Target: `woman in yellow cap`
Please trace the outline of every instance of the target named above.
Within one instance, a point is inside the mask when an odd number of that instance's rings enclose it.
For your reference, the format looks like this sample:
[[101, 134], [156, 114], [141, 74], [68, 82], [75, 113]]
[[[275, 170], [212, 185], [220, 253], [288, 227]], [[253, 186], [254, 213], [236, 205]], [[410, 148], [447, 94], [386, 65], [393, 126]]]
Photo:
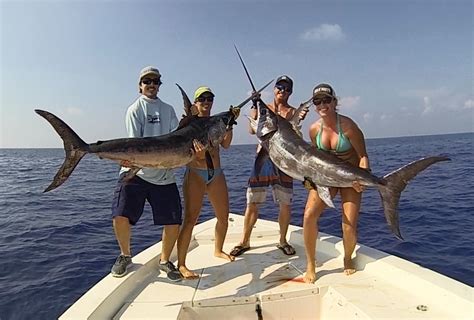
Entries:
[[[184, 219], [177, 244], [178, 252], [178, 268], [184, 278], [187, 279], [197, 278], [198, 275], [186, 267], [185, 261], [192, 234], [193, 228], [197, 221], [202, 207], [203, 198], [206, 193], [214, 209], [217, 220], [215, 231], [215, 248], [214, 255], [232, 262], [234, 258], [222, 250], [228, 227], [229, 203], [227, 186], [224, 174], [221, 168], [219, 151], [221, 146], [226, 149], [230, 146], [233, 137], [232, 130], [229, 129], [220, 145], [209, 150], [213, 165], [213, 174], [210, 175], [206, 159], [204, 146], [198, 141], [194, 140], [194, 148], [196, 152], [195, 160], [188, 164], [184, 178], [183, 186], [184, 204]], [[195, 91], [194, 98], [194, 105], [198, 112], [197, 116], [202, 117], [209, 117], [211, 112], [214, 99], [214, 94], [210, 88], [204, 86], [199, 88]]]

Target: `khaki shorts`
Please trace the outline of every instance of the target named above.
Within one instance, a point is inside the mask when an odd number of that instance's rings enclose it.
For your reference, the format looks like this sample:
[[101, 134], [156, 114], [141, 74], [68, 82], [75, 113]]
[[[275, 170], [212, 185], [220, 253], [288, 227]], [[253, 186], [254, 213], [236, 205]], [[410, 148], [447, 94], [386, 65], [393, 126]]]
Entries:
[[[293, 189], [283, 187], [277, 184], [273, 184], [272, 189], [273, 199], [275, 203], [280, 204], [291, 205], [293, 194]], [[246, 195], [247, 200], [247, 204], [254, 203], [259, 204], [264, 203], [266, 199], [267, 191], [268, 187], [248, 187]]]

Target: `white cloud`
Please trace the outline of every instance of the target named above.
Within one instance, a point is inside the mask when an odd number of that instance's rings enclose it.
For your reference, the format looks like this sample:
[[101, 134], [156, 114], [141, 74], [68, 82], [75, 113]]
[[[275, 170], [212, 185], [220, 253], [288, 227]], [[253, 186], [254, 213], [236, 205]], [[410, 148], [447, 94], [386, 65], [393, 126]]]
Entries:
[[436, 99], [442, 98], [445, 97], [453, 95], [452, 90], [451, 90], [446, 87], [439, 87], [441, 88], [429, 89], [417, 89], [409, 90], [400, 93], [401, 96], [410, 97], [416, 97], [420, 98], [429, 97]]
[[474, 109], [474, 100], [472, 99], [467, 99], [469, 100], [465, 101], [464, 105], [464, 109]]
[[83, 113], [82, 109], [81, 109], [74, 107], [70, 107], [66, 108], [66, 113], [70, 115], [76, 116], [83, 115]]
[[380, 117], [380, 120], [383, 121], [392, 119], [393, 117], [392, 115], [384, 114], [383, 113]]
[[371, 122], [371, 121], [373, 118], [373, 114], [369, 113], [365, 113], [363, 116], [364, 121], [367, 123]]
[[265, 49], [261, 50], [257, 50], [252, 52], [252, 55], [255, 57], [263, 57], [268, 56], [274, 54], [274, 51], [268, 49]]
[[300, 37], [301, 39], [311, 41], [339, 41], [344, 39], [345, 35], [343, 32], [341, 27], [337, 24], [329, 25], [331, 24], [321, 24], [320, 26], [305, 31]]
[[423, 108], [422, 115], [426, 115], [432, 113], [433, 111], [433, 107], [431, 103], [430, 97], [426, 96], [424, 97], [423, 98]]
[[360, 96], [347, 96], [349, 97], [344, 97], [339, 100], [339, 104], [343, 107], [346, 108], [355, 108], [359, 106], [360, 102]]
[[428, 89], [417, 89], [405, 91], [400, 93], [400, 96], [404, 97], [421, 99], [420, 106], [416, 109], [421, 112], [421, 116], [427, 115], [437, 111], [438, 110], [448, 110], [455, 111], [463, 109], [470, 109], [474, 108], [474, 99], [468, 99], [465, 94], [455, 92], [451, 89], [446, 87], [438, 87], [440, 88]]
[[404, 106], [400, 107], [400, 109], [401, 113], [405, 116], [413, 116], [413, 106], [408, 107]]

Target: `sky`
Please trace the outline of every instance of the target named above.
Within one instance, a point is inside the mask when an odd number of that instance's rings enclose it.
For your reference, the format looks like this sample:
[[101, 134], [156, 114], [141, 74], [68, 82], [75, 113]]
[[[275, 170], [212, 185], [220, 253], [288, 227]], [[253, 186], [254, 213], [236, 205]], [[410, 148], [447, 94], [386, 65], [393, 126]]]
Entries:
[[[62, 142], [47, 122], [33, 111], [38, 108], [52, 112], [65, 121], [86, 142], [126, 137], [124, 120], [126, 109], [138, 96], [138, 73], [143, 66], [154, 65], [161, 71], [163, 83], [158, 94], [162, 100], [174, 106], [179, 118], [183, 112], [182, 99], [175, 83], [181, 84], [190, 97], [198, 86], [209, 85], [216, 95], [212, 113], [221, 112], [245, 99], [252, 91], [234, 48], [234, 44], [238, 47], [257, 88], [285, 73], [294, 80], [294, 90], [288, 102], [295, 106], [308, 99], [315, 85], [322, 82], [331, 84], [339, 98], [339, 112], [352, 118], [362, 130], [366, 138], [376, 138], [468, 132], [474, 132], [473, 53], [473, 0], [322, 1], [238, 0], [103, 1], [18, 1], [0, 0], [1, 55], [0, 66], [0, 148], [62, 147]], [[241, 116], [234, 130], [233, 144], [256, 143], [256, 138], [247, 133], [247, 120]], [[318, 117], [313, 107], [303, 124], [304, 136], [308, 141], [308, 128]], [[263, 94], [264, 101], [272, 102], [272, 87]], [[240, 113], [249, 114], [249, 104]]]

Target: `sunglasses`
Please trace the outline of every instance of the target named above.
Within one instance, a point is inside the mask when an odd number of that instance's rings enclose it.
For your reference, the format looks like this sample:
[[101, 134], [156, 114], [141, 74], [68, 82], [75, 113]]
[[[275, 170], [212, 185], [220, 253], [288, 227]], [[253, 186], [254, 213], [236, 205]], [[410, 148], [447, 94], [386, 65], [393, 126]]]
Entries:
[[157, 85], [161, 85], [162, 83], [160, 79], [143, 79], [141, 82], [146, 85], [149, 85], [153, 83], [153, 84]]
[[215, 97], [209, 96], [207, 97], [199, 97], [195, 100], [198, 102], [213, 102], [214, 98]]
[[313, 102], [315, 106], [317, 106], [323, 103], [326, 104], [328, 104], [332, 102], [333, 100], [333, 98], [329, 97], [324, 97], [326, 98], [318, 99], [313, 99]]
[[280, 84], [276, 84], [275, 87], [277, 89], [280, 91], [287, 92], [291, 92], [291, 91], [287, 86]]

